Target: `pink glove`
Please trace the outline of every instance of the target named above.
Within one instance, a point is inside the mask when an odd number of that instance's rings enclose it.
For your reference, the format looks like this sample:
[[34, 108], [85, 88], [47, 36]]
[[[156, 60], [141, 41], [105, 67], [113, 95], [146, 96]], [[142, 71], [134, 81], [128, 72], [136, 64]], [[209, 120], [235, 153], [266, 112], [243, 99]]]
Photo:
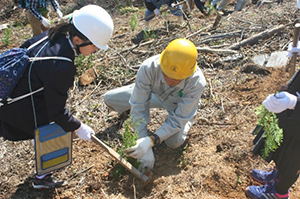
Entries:
[[81, 123], [81, 125], [76, 131], [77, 134], [80, 139], [87, 140], [90, 142], [92, 141], [91, 138], [91, 134], [95, 134], [94, 130], [92, 128], [85, 124]]
[[270, 112], [279, 113], [287, 109], [294, 109], [296, 105], [297, 101], [297, 97], [287, 92], [280, 92], [276, 94], [275, 95], [275, 96], [272, 94], [267, 97], [263, 102], [263, 104]]
[[130, 148], [126, 149], [125, 150], [126, 153], [128, 157], [132, 157], [133, 158], [138, 159], [144, 156], [146, 153], [153, 145], [152, 139], [148, 136], [149, 137], [144, 137], [137, 140], [136, 145]]

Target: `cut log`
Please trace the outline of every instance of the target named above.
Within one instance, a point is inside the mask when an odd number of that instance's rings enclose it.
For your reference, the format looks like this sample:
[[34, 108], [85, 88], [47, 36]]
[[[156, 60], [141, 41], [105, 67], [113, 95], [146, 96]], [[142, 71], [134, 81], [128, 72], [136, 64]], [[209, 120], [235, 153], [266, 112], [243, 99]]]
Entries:
[[266, 30], [260, 33], [253, 35], [253, 36], [241, 41], [230, 46], [229, 49], [236, 50], [238, 50], [240, 47], [248, 45], [252, 45], [258, 42], [258, 40], [268, 38], [281, 31], [287, 26], [285, 25], [281, 25], [274, 28]]

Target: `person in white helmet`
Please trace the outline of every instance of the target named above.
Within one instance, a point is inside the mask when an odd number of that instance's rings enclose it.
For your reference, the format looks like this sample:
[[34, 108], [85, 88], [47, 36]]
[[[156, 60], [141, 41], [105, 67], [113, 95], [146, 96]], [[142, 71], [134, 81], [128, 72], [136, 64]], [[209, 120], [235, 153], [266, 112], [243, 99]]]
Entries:
[[23, 5], [26, 9], [26, 15], [29, 22], [31, 26], [33, 33], [34, 37], [49, 29], [51, 24], [48, 18], [48, 11], [49, 13], [48, 6], [50, 2], [54, 10], [58, 15], [61, 19], [63, 17], [63, 13], [60, 11], [59, 4], [56, 0], [29, 0]]
[[[68, 110], [66, 106], [69, 88], [73, 86], [74, 77], [77, 73], [74, 63], [74, 59], [78, 54], [89, 55], [100, 49], [104, 50], [108, 49], [108, 43], [113, 33], [114, 26], [112, 18], [102, 7], [95, 5], [87, 5], [75, 11], [69, 23], [65, 22], [56, 26], [34, 38], [27, 40], [20, 48], [26, 48], [48, 35], [48, 38], [33, 48], [30, 52], [30, 57], [34, 57], [44, 44], [45, 46], [39, 53], [39, 57], [56, 56], [69, 58], [72, 61], [57, 60], [35, 61], [30, 72], [28, 67], [10, 96], [12, 98], [29, 93], [28, 78], [30, 74], [32, 90], [36, 90], [43, 87], [45, 89], [33, 95], [37, 126], [48, 124], [53, 121], [67, 132], [76, 132], [79, 138], [86, 140], [91, 141], [91, 134], [95, 134], [92, 128], [76, 119]], [[10, 104], [6, 104], [0, 107], [0, 135], [5, 139], [13, 141], [32, 139], [34, 138], [35, 121], [33, 115], [33, 106], [31, 100], [31, 96]], [[63, 185], [62, 181], [55, 180], [50, 173], [42, 176], [36, 176], [33, 183], [33, 188], [53, 188]]]
[[[193, 123], [194, 117], [197, 111], [201, 96], [206, 84], [205, 78], [201, 70], [197, 65], [197, 59], [198, 53], [194, 44], [189, 40], [180, 38], [173, 40], [162, 53], [149, 58], [142, 63], [138, 71], [135, 84], [126, 86], [109, 91], [104, 96], [104, 101], [109, 108], [121, 114], [121, 113], [130, 109], [130, 113], [134, 123], [138, 124], [134, 131], [138, 134], [138, 138], [136, 145], [131, 148], [126, 149], [127, 156], [138, 159], [141, 164], [140, 171], [145, 172], [152, 169], [155, 161], [152, 147], [157, 144], [164, 142], [169, 148], [176, 148], [182, 145], [185, 141], [188, 133]], [[168, 111], [168, 116], [165, 121], [155, 133], [148, 134], [147, 125], [150, 118], [150, 108], [163, 108]]]

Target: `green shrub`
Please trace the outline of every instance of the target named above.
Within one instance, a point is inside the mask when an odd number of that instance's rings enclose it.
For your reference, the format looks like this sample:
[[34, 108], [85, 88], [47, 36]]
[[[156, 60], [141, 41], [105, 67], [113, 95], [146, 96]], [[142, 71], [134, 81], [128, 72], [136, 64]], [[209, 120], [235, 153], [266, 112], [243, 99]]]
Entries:
[[133, 31], [137, 29], [138, 27], [138, 15], [139, 14], [135, 13], [131, 16], [129, 23], [130, 23], [131, 30]]
[[77, 68], [77, 71], [79, 75], [83, 73], [85, 71], [90, 68], [94, 65], [93, 61], [94, 59], [94, 55], [92, 54], [88, 56], [85, 56], [81, 54], [75, 58], [74, 62]]
[[4, 31], [4, 37], [0, 40], [5, 43], [3, 44], [6, 46], [11, 44], [11, 37], [10, 39], [11, 35], [11, 29], [10, 28], [6, 28]]

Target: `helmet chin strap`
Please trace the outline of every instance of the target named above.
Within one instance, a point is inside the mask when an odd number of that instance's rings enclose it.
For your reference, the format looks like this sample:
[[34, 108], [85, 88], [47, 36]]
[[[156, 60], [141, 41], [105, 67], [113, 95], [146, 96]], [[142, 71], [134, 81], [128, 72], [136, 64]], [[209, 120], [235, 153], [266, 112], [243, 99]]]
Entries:
[[81, 54], [80, 49], [78, 48], [83, 47], [88, 45], [92, 45], [94, 43], [90, 42], [86, 42], [88, 43], [83, 43], [79, 45], [76, 45], [76, 50], [78, 54]]

